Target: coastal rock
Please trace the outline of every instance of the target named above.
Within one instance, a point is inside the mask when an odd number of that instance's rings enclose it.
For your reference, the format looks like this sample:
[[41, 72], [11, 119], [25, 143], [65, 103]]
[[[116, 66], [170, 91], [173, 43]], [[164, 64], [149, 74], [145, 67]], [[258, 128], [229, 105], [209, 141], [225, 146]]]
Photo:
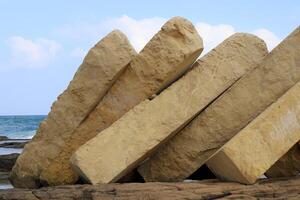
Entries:
[[243, 199], [247, 200], [252, 199], [271, 199], [275, 200], [290, 199], [300, 199], [300, 177], [296, 178], [288, 179], [281, 179], [261, 180], [257, 183], [253, 185], [244, 185], [236, 183], [227, 182], [223, 182], [216, 180], [211, 180], [197, 181], [189, 183], [140, 183], [118, 184], [81, 185], [71, 185], [65, 186], [47, 187], [39, 189], [30, 190], [26, 189], [12, 189], [0, 190], [0, 199], [3, 200], [58, 200], [72, 200], [76, 199], [89, 200], [151, 200], [171, 200], [196, 200], [233, 199]]
[[19, 140], [21, 141], [13, 140], [7, 140], [0, 144], [0, 147], [5, 148], [24, 148], [24, 146], [30, 141], [28, 140]]
[[0, 155], [0, 171], [3, 172], [7, 172], [11, 171], [11, 170], [13, 167], [19, 155], [18, 153], [11, 153], [13, 154], [4, 155]]
[[264, 111], [236, 135], [211, 157], [206, 163], [207, 165], [217, 177], [229, 181], [235, 181], [246, 184], [253, 184], [261, 176], [282, 156], [295, 144], [300, 140], [300, 82], [299, 82], [289, 90], [281, 97]]
[[53, 161], [48, 168], [44, 169], [40, 178], [45, 185], [49, 185], [70, 184], [75, 183], [78, 178], [70, 166], [69, 161], [72, 154], [82, 145], [87, 141], [109, 126], [134, 106], [144, 100], [161, 91], [188, 70], [203, 50], [202, 40], [193, 25], [185, 19], [180, 17], [174, 17], [165, 24], [157, 34], [153, 37], [139, 54], [134, 58], [125, 71], [118, 79], [102, 100], [98, 105], [72, 134], [71, 138], [65, 145], [62, 150]]
[[12, 188], [12, 186], [9, 180], [9, 172], [4, 172], [0, 171], [0, 190], [3, 189], [7, 189]]
[[46, 168], [59, 153], [71, 136], [73, 132], [87, 116], [92, 111], [115, 81], [124, 70], [136, 53], [130, 44], [125, 35], [119, 31], [112, 31], [92, 48], [88, 53], [66, 90], [58, 97], [57, 101], [53, 104], [50, 112], [45, 120], [41, 123], [36, 135], [33, 138], [25, 147], [23, 152], [18, 159], [11, 173], [11, 181], [15, 187], [35, 188], [40, 186], [39, 176], [41, 171]]
[[200, 111], [244, 74], [255, 66], [266, 54], [266, 47], [263, 41], [253, 35], [247, 34], [235, 34], [194, 64], [193, 69], [176, 82], [162, 92], [151, 101], [146, 100], [136, 106], [116, 122], [79, 148], [72, 156], [71, 161], [75, 170], [84, 178], [93, 184], [115, 182], [136, 167], [142, 161], [149, 156], [161, 145], [174, 135], [196, 116]]
[[266, 176], [270, 178], [274, 177], [289, 177], [298, 175], [300, 171], [300, 144], [298, 143], [295, 145], [283, 156], [265, 173]]
[[300, 80], [300, 27], [292, 33], [266, 57], [260, 65], [239, 80], [215, 101], [212, 103], [202, 112], [187, 126], [164, 146], [159, 149], [155, 155], [154, 155], [139, 168], [139, 171], [147, 181], [176, 181], [184, 179], [193, 173], [201, 166], [205, 163], [207, 159], [231, 138], [250, 122], [261, 112], [267, 108], [271, 103], [275, 101], [290, 88]]
[[8, 140], [9, 138], [6, 136], [0, 136], [0, 141]]

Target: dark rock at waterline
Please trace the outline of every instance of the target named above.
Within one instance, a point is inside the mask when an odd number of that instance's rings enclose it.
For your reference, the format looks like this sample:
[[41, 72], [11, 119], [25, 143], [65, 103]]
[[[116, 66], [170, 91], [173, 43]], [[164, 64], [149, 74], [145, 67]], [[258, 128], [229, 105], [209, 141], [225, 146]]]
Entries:
[[0, 188], [1, 186], [1, 185], [6, 184], [6, 185], [10, 184], [9, 179], [9, 172], [0, 172]]
[[6, 140], [10, 139], [9, 138], [5, 136], [1, 136], [0, 134], [0, 141]]
[[7, 171], [11, 171], [11, 170], [17, 159], [20, 154], [16, 153], [11, 153], [13, 154], [4, 155], [0, 155], [0, 171], [4, 172]]
[[5, 200], [36, 200], [40, 199], [47, 200], [51, 199], [62, 200], [84, 199], [93, 200], [100, 199], [113, 200], [132, 200], [143, 199], [147, 200], [154, 199], [196, 199], [203, 199], [207, 200], [218, 199], [300, 199], [300, 177], [294, 177], [296, 178], [284, 179], [275, 179], [261, 180], [253, 185], [246, 185], [230, 182], [224, 182], [213, 179], [200, 181], [196, 181], [189, 183], [180, 182], [174, 183], [164, 183], [158, 182], [154, 183], [137, 183], [115, 184], [83, 185], [69, 185], [43, 188], [30, 190], [31, 189], [10, 189], [0, 190], [0, 199]]
[[0, 147], [7, 148], [24, 148], [24, 147], [28, 142], [29, 141], [24, 141], [22, 140], [21, 142], [15, 141], [9, 141], [8, 139], [8, 141], [1, 144], [0, 143]]

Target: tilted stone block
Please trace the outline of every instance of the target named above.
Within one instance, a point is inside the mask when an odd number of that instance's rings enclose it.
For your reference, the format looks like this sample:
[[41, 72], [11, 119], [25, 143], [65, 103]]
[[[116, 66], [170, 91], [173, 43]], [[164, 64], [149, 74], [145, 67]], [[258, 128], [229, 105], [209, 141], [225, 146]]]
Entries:
[[46, 168], [59, 153], [71, 136], [73, 132], [95, 107], [113, 84], [126, 67], [136, 53], [128, 41], [125, 35], [119, 31], [113, 31], [96, 44], [88, 53], [66, 90], [58, 97], [57, 101], [53, 104], [50, 112], [45, 120], [41, 124], [36, 134], [29, 144], [26, 145], [24, 151], [19, 157], [11, 173], [11, 181], [15, 187], [19, 187], [32, 188], [39, 187], [40, 183], [39, 178], [41, 171]]
[[70, 184], [75, 183], [78, 177], [70, 167], [69, 160], [72, 154], [76, 150], [87, 141], [92, 138], [98, 133], [109, 126], [134, 106], [162, 90], [188, 70], [203, 50], [202, 40], [193, 25], [186, 19], [179, 17], [174, 17], [165, 24], [161, 29], [148, 43], [141, 52], [131, 62], [124, 73], [120, 76], [116, 82], [98, 105], [78, 128], [73, 132], [71, 137], [53, 161], [41, 174], [41, 180], [48, 185]]
[[75, 170], [84, 178], [88, 181], [94, 184], [101, 183], [107, 183], [116, 181], [134, 168], [142, 161], [149, 156], [160, 146], [180, 130], [204, 108], [245, 73], [256, 65], [266, 53], [266, 47], [262, 40], [254, 36], [247, 34], [235, 34], [194, 64], [194, 68], [184, 76], [161, 93], [151, 101], [147, 100], [136, 106], [117, 121], [78, 149], [72, 157], [71, 161]]
[[[271, 103], [275, 101], [290, 88], [300, 80], [300, 28], [298, 28], [266, 56], [260, 65], [239, 80], [215, 101], [212, 103], [202, 112], [186, 127], [165, 145], [159, 149], [155, 155], [154, 155], [139, 168], [139, 171], [143, 176], [146, 181], [179, 181], [184, 179], [189, 176], [205, 163], [207, 159], [231, 138], [250, 122], [261, 112], [267, 108]], [[252, 55], [257, 57], [257, 61], [262, 60], [256, 55]]]
[[206, 164], [217, 176], [224, 180], [235, 181], [246, 184], [253, 184], [261, 176], [300, 139], [300, 82], [299, 82], [263, 112], [228, 142], [210, 158]]

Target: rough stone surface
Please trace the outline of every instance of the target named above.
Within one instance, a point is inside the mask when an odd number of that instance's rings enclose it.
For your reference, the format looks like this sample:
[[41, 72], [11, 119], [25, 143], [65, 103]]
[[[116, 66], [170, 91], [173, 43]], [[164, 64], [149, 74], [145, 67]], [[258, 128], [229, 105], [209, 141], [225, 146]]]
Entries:
[[95, 107], [99, 102], [118, 77], [123, 71], [136, 53], [125, 36], [119, 31], [113, 31], [94, 46], [88, 53], [66, 90], [58, 97], [57, 101], [53, 104], [50, 112], [45, 120], [41, 123], [36, 135], [25, 147], [23, 152], [18, 159], [12, 171], [11, 181], [17, 187], [26, 187], [33, 188], [39, 186], [39, 177], [41, 170], [48, 166], [52, 160], [56, 157], [65, 144], [71, 136], [73, 131], [86, 117]]
[[177, 181], [186, 178], [204, 164], [207, 159], [262, 111], [273, 102], [277, 99], [300, 79], [300, 29], [298, 28], [267, 56], [259, 66], [243, 77], [202, 112], [183, 130], [179, 133], [167, 144], [158, 150], [156, 154], [148, 161], [139, 168], [139, 171], [147, 181]]
[[266, 47], [263, 41], [253, 35], [240, 33], [232, 36], [203, 58], [196, 62], [192, 70], [157, 96], [151, 101], [147, 100], [141, 103], [128, 112], [121, 118], [109, 127], [82, 146], [73, 155], [71, 159], [75, 170], [88, 181], [94, 184], [99, 183], [107, 183], [116, 181], [134, 168], [142, 161], [153, 153], [159, 145], [161, 145], [175, 134], [181, 129], [206, 106], [245, 73], [256, 65], [266, 54]]
[[295, 144], [300, 140], [300, 81], [264, 111], [213, 155], [206, 163], [213, 173], [222, 179], [248, 184], [253, 184], [261, 176], [282, 156]]
[[268, 170], [265, 175], [268, 177], [289, 177], [298, 175], [300, 171], [300, 144], [298, 143], [295, 145], [283, 156], [269, 169]]
[[90, 139], [94, 137], [98, 133], [109, 126], [134, 106], [155, 94], [163, 89], [180, 76], [191, 66], [203, 50], [202, 40], [193, 25], [188, 21], [180, 17], [174, 17], [165, 24], [161, 29], [150, 41], [140, 53], [131, 62], [125, 72], [119, 78], [95, 109], [91, 113], [87, 118], [73, 133], [72, 137], [64, 147], [61, 152], [54, 160], [47, 169], [43, 170], [41, 176], [41, 180], [47, 185], [71, 184], [76, 182], [77, 176], [70, 167], [69, 160], [73, 152]]
[[25, 189], [12, 189], [0, 190], [0, 199], [3, 200], [54, 200], [77, 200], [81, 199], [88, 200], [171, 200], [202, 200], [225, 199], [244, 199], [248, 200], [267, 199], [276, 199], [280, 200], [287, 199], [292, 199], [296, 200], [300, 198], [300, 179], [299, 177], [291, 179], [281, 179], [261, 180], [257, 183], [253, 185], [244, 185], [236, 183], [227, 182], [223, 182], [215, 180], [207, 180], [188, 183], [140, 183], [118, 184], [83, 185], [76, 185], [49, 187], [31, 190]]

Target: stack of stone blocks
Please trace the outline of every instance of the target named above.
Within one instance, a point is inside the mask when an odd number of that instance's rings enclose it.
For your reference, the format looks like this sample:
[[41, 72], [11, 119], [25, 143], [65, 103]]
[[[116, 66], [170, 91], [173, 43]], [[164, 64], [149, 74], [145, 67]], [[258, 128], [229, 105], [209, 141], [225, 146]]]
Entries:
[[183, 181], [205, 164], [220, 179], [248, 184], [252, 184], [263, 175], [270, 177], [290, 176], [299, 174], [300, 168], [299, 144], [300, 132], [300, 26], [269, 53], [264, 41], [256, 36], [245, 33], [235, 33], [205, 55], [200, 56], [203, 50], [203, 42], [192, 23], [182, 17], [175, 17], [167, 21], [139, 53], [135, 51], [124, 34], [118, 30], [114, 30], [102, 39], [89, 51], [68, 87], [53, 104], [47, 118], [41, 123], [37, 133], [19, 157], [9, 177], [15, 187], [30, 188], [52, 185], [76, 184], [79, 180], [93, 184], [118, 182], [122, 180], [133, 181], [137, 173], [146, 181]]

